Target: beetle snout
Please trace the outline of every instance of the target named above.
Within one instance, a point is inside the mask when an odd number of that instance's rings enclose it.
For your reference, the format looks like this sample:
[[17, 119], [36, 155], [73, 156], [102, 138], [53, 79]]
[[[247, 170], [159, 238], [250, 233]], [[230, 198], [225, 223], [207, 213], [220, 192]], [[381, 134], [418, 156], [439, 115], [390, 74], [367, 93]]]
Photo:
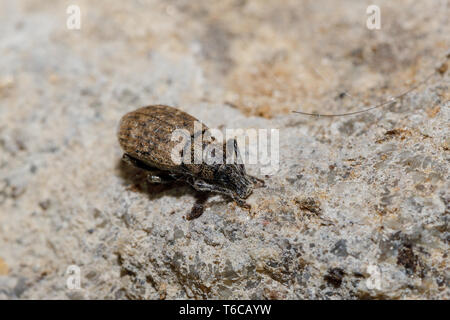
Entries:
[[241, 177], [243, 178], [237, 181], [235, 190], [240, 199], [244, 199], [248, 198], [252, 192], [253, 188], [253, 184], [250, 180], [245, 177]]

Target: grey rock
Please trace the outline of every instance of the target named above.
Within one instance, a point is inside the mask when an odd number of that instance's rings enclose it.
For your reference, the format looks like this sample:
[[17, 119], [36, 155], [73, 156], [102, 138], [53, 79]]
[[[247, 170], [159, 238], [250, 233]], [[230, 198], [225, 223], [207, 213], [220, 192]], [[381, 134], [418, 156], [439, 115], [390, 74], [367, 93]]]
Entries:
[[[437, 1], [422, 1], [412, 6], [382, 1], [390, 10], [382, 13], [382, 30], [369, 30], [360, 22], [365, 19], [366, 4], [356, 0], [343, 4], [326, 1], [269, 1], [173, 2], [79, 2], [83, 20], [81, 30], [67, 30], [64, 19], [66, 3], [50, 5], [44, 0], [28, 1], [0, 1], [0, 232], [0, 299], [380, 299], [450, 299], [448, 270], [450, 186], [449, 171], [449, 72], [432, 76], [429, 81], [396, 102], [370, 112], [349, 117], [311, 117], [290, 113], [293, 109], [327, 114], [356, 111], [404, 91], [434, 70], [450, 33], [447, 10]], [[208, 198], [203, 215], [191, 221], [185, 220], [196, 200], [196, 193], [186, 185], [149, 185], [143, 172], [123, 165], [115, 131], [122, 115], [141, 106], [161, 103], [177, 107], [200, 119], [212, 129], [243, 128], [279, 129], [279, 169], [267, 175], [260, 172], [264, 164], [247, 165], [247, 171], [264, 179], [267, 187], [256, 189], [247, 200], [252, 210], [245, 210], [217, 194]], [[68, 289], [68, 267], [79, 267], [81, 289]]]

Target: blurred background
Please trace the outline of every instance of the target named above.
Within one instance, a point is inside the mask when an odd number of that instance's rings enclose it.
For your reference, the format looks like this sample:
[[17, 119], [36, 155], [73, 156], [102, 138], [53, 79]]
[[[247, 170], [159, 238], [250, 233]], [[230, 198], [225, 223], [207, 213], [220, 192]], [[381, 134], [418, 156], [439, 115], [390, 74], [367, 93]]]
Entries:
[[[52, 88], [70, 87], [70, 91], [77, 95], [79, 91], [96, 93], [91, 102], [93, 110], [102, 109], [101, 103], [147, 103], [151, 101], [178, 105], [187, 101], [230, 102], [245, 113], [269, 118], [296, 109], [319, 112], [348, 110], [360, 101], [369, 103], [386, 96], [393, 95], [417, 81], [443, 57], [448, 47], [448, 1], [357, 1], [347, 0], [333, 1], [254, 1], [236, 0], [214, 1], [100, 1], [93, 3], [86, 1], [35, 1], [1, 2], [2, 32], [2, 88], [9, 83], [36, 82], [50, 82]], [[82, 13], [80, 30], [67, 28], [67, 7], [76, 4]], [[381, 9], [380, 30], [369, 30], [366, 25], [370, 15], [365, 12], [369, 5], [376, 5]], [[335, 99], [344, 90], [361, 100]], [[33, 86], [22, 88], [14, 86], [16, 90], [32, 95], [38, 88]], [[177, 88], [177, 93], [167, 90], [168, 86]], [[116, 97], [106, 102], [106, 94]], [[12, 98], [14, 105], [20, 105], [20, 101]], [[56, 94], [47, 90], [46, 95]]]

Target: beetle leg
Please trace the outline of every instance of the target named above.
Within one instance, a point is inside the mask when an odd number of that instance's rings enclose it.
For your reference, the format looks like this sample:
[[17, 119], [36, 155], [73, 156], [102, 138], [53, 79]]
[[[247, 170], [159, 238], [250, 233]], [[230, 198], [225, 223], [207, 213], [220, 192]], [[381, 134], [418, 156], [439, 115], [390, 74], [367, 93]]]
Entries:
[[190, 212], [186, 217], [187, 220], [191, 220], [200, 217], [203, 213], [206, 207], [206, 203], [208, 199], [209, 195], [208, 193], [200, 192], [196, 195], [196, 201]]
[[207, 182], [201, 179], [195, 179], [192, 181], [187, 180], [197, 191], [216, 192], [228, 195], [233, 198], [233, 192], [227, 189]]
[[198, 191], [216, 192], [217, 193], [224, 194], [230, 197], [240, 206], [248, 209], [251, 207], [247, 203], [238, 197], [237, 198], [236, 194], [231, 191], [227, 189], [207, 182], [201, 179], [197, 179], [192, 182], [188, 180], [189, 183]]
[[165, 171], [150, 167], [146, 169], [148, 182], [156, 184], [164, 184], [173, 182], [178, 179], [173, 175]]
[[149, 172], [147, 176], [147, 180], [149, 183], [158, 184], [162, 184], [169, 183], [175, 181], [171, 177], [165, 174], [159, 174], [162, 172], [158, 171], [151, 171], [153, 172]]
[[264, 187], [265, 185], [265, 181], [256, 177], [249, 175], [246, 176], [254, 183], [256, 188]]

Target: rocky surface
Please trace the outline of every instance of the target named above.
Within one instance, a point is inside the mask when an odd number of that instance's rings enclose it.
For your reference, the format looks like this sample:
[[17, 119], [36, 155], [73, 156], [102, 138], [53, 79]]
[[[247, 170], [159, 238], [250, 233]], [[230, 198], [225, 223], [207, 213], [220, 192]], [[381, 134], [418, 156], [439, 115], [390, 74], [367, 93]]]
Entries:
[[[222, 298], [287, 299], [356, 299], [360, 298], [449, 299], [449, 129], [450, 107], [449, 73], [441, 63], [449, 47], [448, 1], [278, 1], [95, 1], [78, 1], [82, 15], [81, 30], [68, 30], [66, 24], [68, 3], [41, 1], [0, 1], [0, 237], [0, 298], [127, 299]], [[185, 218], [198, 195], [186, 185], [153, 186], [146, 183], [142, 172], [120, 163], [121, 153], [115, 133], [120, 116], [140, 106], [159, 103], [176, 106], [202, 120], [212, 128], [279, 128], [279, 171], [266, 177], [266, 188], [256, 189], [248, 201], [252, 206], [250, 212], [217, 195], [210, 198], [203, 216], [188, 222]], [[387, 107], [351, 117], [321, 118], [292, 114], [291, 110], [326, 113], [352, 112], [400, 93], [441, 66], [426, 84]], [[366, 6], [373, 3], [380, 5], [382, 18], [381, 30], [366, 29]], [[75, 265], [81, 269], [81, 288], [67, 288], [68, 266]], [[247, 169], [258, 176], [257, 165]]]

